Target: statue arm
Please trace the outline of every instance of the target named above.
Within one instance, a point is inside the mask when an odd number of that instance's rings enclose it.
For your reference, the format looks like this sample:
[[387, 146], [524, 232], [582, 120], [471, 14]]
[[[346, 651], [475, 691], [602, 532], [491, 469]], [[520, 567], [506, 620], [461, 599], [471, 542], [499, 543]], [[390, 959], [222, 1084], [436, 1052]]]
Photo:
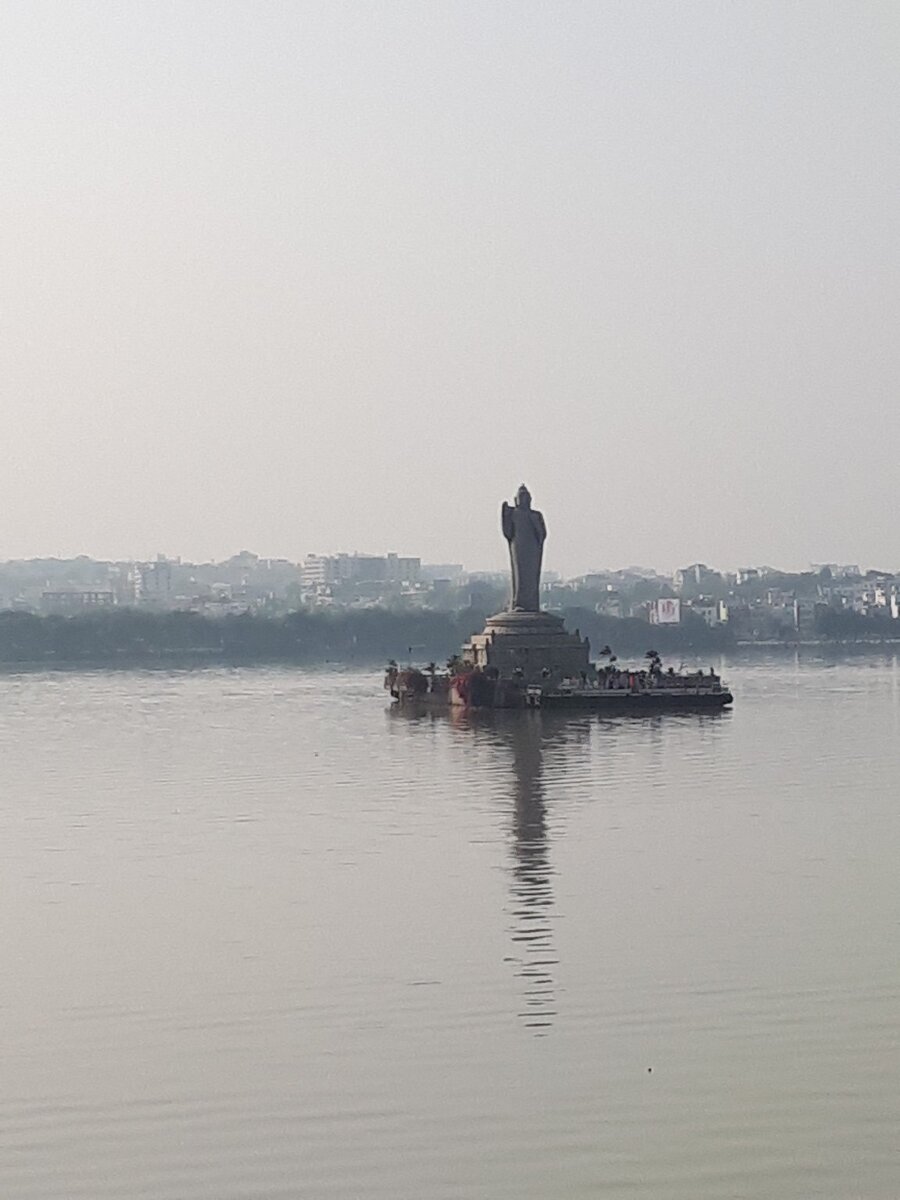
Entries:
[[503, 501], [501, 509], [501, 526], [503, 535], [508, 541], [512, 541], [515, 535], [515, 530], [511, 507], [507, 503]]
[[542, 513], [535, 510], [533, 513], [533, 524], [538, 536], [538, 539], [541, 544], [546, 540], [546, 526]]

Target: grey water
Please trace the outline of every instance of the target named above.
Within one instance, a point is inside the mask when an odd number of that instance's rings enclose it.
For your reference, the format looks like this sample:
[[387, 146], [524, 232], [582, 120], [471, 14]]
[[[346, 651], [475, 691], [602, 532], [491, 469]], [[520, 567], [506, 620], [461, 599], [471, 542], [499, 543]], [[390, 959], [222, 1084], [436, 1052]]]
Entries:
[[900, 927], [898, 761], [900, 666], [893, 656], [833, 662], [782, 657], [725, 663], [737, 704], [725, 715], [606, 719], [506, 713], [478, 720], [391, 713], [376, 674], [281, 670], [13, 675], [0, 678], [0, 1029], [0, 1195], [18, 1200], [271, 1200], [290, 1197], [455, 1200], [566, 1197], [895, 1200], [900, 1193]]

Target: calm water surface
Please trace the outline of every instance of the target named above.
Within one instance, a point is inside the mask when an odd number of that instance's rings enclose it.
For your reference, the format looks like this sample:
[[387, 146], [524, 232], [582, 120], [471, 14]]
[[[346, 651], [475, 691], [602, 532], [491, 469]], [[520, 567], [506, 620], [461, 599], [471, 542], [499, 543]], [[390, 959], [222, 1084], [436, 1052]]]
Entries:
[[2, 1072], [0, 1087], [0, 1197], [51, 1200], [271, 1200], [292, 1197], [544, 1200], [549, 1197], [896, 1199], [900, 1194], [900, 1049], [898, 1043], [900, 872], [900, 666], [892, 657], [830, 664], [783, 659], [728, 664], [738, 703], [729, 715], [616, 720], [508, 713], [472, 723], [389, 713], [377, 676], [273, 670], [25, 675], [0, 677], [0, 869]]

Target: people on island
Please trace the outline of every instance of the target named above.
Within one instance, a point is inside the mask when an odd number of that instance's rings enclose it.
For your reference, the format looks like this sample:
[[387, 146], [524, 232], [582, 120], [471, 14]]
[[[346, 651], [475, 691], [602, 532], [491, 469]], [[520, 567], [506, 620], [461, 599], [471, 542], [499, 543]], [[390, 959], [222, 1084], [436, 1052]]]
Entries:
[[598, 664], [595, 671], [596, 687], [601, 690], [624, 690], [639, 692], [651, 689], [666, 689], [676, 687], [691, 687], [701, 689], [715, 688], [720, 682], [720, 678], [711, 666], [708, 674], [701, 668], [693, 672], [677, 671], [672, 665], [664, 669], [661, 657], [657, 651], [647, 651], [648, 666], [637, 670], [622, 670], [617, 665], [617, 658], [606, 646], [602, 653], [608, 660], [607, 664], [602, 666]]

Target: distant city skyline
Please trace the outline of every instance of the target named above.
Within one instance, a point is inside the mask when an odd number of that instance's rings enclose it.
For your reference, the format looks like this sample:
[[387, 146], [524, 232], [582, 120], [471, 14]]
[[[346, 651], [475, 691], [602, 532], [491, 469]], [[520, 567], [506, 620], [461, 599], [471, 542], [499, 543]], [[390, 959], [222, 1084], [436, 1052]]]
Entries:
[[[246, 550], [265, 558], [300, 562], [309, 554], [355, 554], [378, 555], [415, 553], [425, 562], [459, 562], [468, 571], [498, 572], [508, 569], [508, 551], [497, 526], [494, 553], [477, 561], [465, 552], [465, 542], [461, 543], [462, 554], [425, 555], [417, 548], [405, 549], [392, 540], [386, 545], [367, 546], [351, 544], [329, 547], [320, 544], [291, 551], [266, 543], [265, 551], [224, 539], [220, 547], [211, 551], [201, 547], [200, 553], [180, 548], [162, 549], [159, 543], [152, 543], [152, 550], [132, 549], [125, 553], [101, 553], [81, 548], [33, 549], [24, 553], [2, 555], [1, 561], [50, 557], [69, 559], [84, 556], [100, 561], [151, 561], [159, 555], [199, 563], [224, 561]], [[873, 567], [895, 570], [900, 562], [900, 550], [870, 559], [858, 552], [842, 556], [800, 556], [790, 561], [779, 561], [774, 553], [764, 554], [756, 560], [741, 558], [732, 553], [720, 562], [711, 554], [695, 553], [678, 559], [668, 556], [655, 561], [643, 560], [634, 555], [619, 562], [602, 561], [589, 550], [580, 551], [568, 532], [564, 540], [571, 556], [564, 564], [554, 553], [554, 543], [567, 524], [549, 511], [545, 570], [572, 577], [602, 570], [650, 569], [667, 576], [691, 562], [705, 562], [722, 571], [733, 572], [748, 566], [763, 566], [794, 572], [808, 571], [816, 563], [866, 562], [865, 570]], [[474, 530], [484, 525], [490, 531], [499, 512], [499, 503], [496, 512], [467, 514], [467, 523]], [[485, 542], [484, 530], [480, 530], [479, 543]]]
[[[418, 554], [377, 549], [332, 549], [307, 551], [298, 557], [281, 554], [263, 554], [250, 547], [241, 547], [222, 554], [201, 557], [156, 550], [152, 554], [116, 556], [91, 554], [81, 551], [74, 554], [38, 553], [0, 559], [0, 564], [49, 560], [72, 562], [82, 559], [98, 563], [152, 563], [159, 560], [186, 565], [208, 566], [227, 563], [248, 554], [264, 562], [285, 563], [301, 567], [306, 559], [322, 557], [398, 558], [402, 561], [412, 557], [425, 569], [441, 565], [457, 568], [467, 575], [490, 575], [509, 574], [509, 558], [492, 565], [472, 564], [462, 560], [439, 562]], [[900, 575], [900, 567], [887, 562], [867, 563], [858, 557], [854, 560], [807, 561], [798, 565], [790, 565], [769, 560], [723, 565], [701, 557], [672, 567], [653, 563], [626, 562], [621, 564], [597, 563], [569, 572], [563, 571], [551, 563], [544, 567], [542, 574], [545, 579], [575, 579], [595, 574], [651, 572], [663, 578], [671, 578], [686, 567], [700, 564], [724, 575], [733, 575], [745, 569], [763, 569], [791, 574], [815, 572], [827, 567], [841, 572], [857, 568], [862, 574], [875, 570]]]
[[[401, 614], [470, 621], [475, 613], [494, 614], [513, 604], [522, 610], [510, 571], [466, 571], [463, 564], [424, 564], [418, 556], [357, 554], [307, 555], [301, 562], [261, 557], [246, 549], [222, 561], [199, 563], [161, 555], [148, 562], [105, 562], [86, 558], [0, 562], [0, 611], [7, 637], [6, 652], [14, 658], [30, 653], [23, 619], [88, 617], [107, 621], [107, 641], [94, 625], [97, 651], [125, 627], [117, 622], [167, 614], [177, 621], [187, 616], [213, 619], [253, 617], [263, 622], [325, 612], [348, 619], [364, 610], [385, 628]], [[761, 565], [726, 574], [697, 561], [667, 575], [646, 568], [607, 570], [564, 578], [548, 570], [538, 591], [536, 579], [529, 583], [531, 611], [578, 612], [576, 629], [590, 622], [605, 642], [625, 628], [602, 622], [628, 620], [653, 626], [686, 627], [688, 639], [699, 623], [733, 643], [802, 637], [890, 639], [900, 618], [900, 577], [884, 570], [862, 572], [857, 564], [819, 564], [816, 570], [793, 574]], [[45, 636], [28, 625], [38, 640], [31, 649], [40, 656], [39, 642], [53, 655], [56, 623]], [[627, 627], [626, 640], [639, 636], [637, 628]]]

